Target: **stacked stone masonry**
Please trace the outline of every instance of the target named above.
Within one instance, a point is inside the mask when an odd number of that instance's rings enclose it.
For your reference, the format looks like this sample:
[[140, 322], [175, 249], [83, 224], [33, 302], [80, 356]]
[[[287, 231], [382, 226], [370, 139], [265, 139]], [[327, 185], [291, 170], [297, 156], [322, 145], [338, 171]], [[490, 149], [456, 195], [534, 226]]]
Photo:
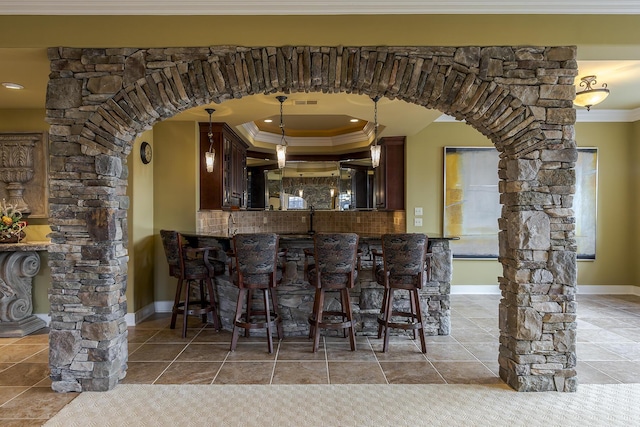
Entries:
[[49, 260], [52, 277], [51, 299], [51, 383], [55, 391], [110, 390], [126, 375], [127, 351], [126, 313], [127, 253], [127, 157], [136, 136], [156, 123], [191, 108], [256, 94], [301, 92], [350, 93], [395, 98], [440, 111], [462, 120], [492, 140], [501, 155], [499, 170], [502, 214], [499, 220], [502, 300], [500, 306], [500, 376], [514, 389], [524, 391], [574, 391], [577, 386], [575, 367], [576, 263], [572, 199], [575, 188], [574, 79], [577, 74], [576, 47], [395, 47], [301, 46], [263, 47], [214, 46], [140, 49], [132, 48], [49, 48], [51, 70], [45, 110], [50, 129], [50, 221], [52, 237]]

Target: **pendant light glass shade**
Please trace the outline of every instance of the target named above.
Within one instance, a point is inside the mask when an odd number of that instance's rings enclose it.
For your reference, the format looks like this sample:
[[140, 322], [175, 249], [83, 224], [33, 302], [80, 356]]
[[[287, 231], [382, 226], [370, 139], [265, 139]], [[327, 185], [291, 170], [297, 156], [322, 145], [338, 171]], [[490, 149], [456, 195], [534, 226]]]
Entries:
[[206, 167], [207, 172], [213, 172], [215, 156], [215, 152], [210, 151], [205, 153], [205, 157]]
[[280, 104], [280, 125], [279, 125], [281, 132], [281, 143], [276, 146], [276, 150], [278, 165], [280, 169], [284, 168], [286, 164], [286, 158], [287, 142], [285, 138], [284, 124], [283, 119], [283, 104], [287, 97], [285, 96], [278, 96], [276, 97]]
[[582, 77], [581, 79], [580, 86], [585, 88], [584, 90], [577, 92], [574, 100], [574, 104], [581, 107], [585, 107], [589, 111], [591, 107], [600, 103], [608, 97], [610, 91], [609, 90], [606, 83], [602, 85], [602, 88], [592, 88], [592, 85], [597, 83], [595, 75]]
[[277, 156], [278, 166], [281, 169], [285, 167], [286, 163], [286, 149], [287, 149], [286, 145], [280, 145], [280, 144], [276, 146], [276, 152]]
[[372, 167], [376, 169], [379, 165], [381, 153], [381, 147], [377, 145], [378, 139], [378, 126], [379, 126], [377, 118], [377, 104], [380, 98], [381, 97], [377, 96], [371, 99], [374, 101], [374, 139], [373, 144], [370, 148], [371, 154]]
[[381, 151], [381, 147], [377, 145], [373, 145], [370, 147], [371, 153], [371, 155], [372, 167], [375, 168], [379, 166]]
[[205, 154], [205, 159], [206, 171], [210, 173], [214, 170], [215, 153], [215, 149], [213, 147], [213, 140], [212, 123], [211, 116], [215, 109], [208, 108], [204, 110], [209, 114], [209, 127], [208, 136], [210, 145], [208, 150]]

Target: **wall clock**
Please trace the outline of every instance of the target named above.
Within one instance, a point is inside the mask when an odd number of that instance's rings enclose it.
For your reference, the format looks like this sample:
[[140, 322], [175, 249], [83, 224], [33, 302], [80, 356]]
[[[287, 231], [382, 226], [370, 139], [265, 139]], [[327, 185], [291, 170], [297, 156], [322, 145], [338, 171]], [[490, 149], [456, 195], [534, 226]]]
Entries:
[[149, 143], [147, 142], [142, 142], [140, 148], [140, 154], [143, 164], [147, 164], [151, 162], [152, 156], [152, 149]]

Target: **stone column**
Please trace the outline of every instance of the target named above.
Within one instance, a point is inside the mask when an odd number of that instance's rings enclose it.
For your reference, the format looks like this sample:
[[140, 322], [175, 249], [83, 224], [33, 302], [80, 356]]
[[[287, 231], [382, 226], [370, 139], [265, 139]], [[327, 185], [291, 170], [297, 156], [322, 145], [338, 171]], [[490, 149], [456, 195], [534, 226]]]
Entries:
[[0, 248], [0, 287], [0, 337], [22, 337], [45, 327], [46, 323], [41, 319], [32, 314], [33, 310], [32, 295], [32, 279], [38, 272], [40, 268], [40, 259], [36, 251], [45, 250], [46, 246], [38, 244], [36, 245], [24, 244], [7, 244]]

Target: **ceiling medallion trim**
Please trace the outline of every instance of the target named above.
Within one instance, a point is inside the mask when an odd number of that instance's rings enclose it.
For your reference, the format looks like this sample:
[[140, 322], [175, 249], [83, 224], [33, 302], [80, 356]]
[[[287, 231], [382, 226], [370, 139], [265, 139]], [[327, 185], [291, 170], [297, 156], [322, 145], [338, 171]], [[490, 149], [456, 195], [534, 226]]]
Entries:
[[[370, 122], [363, 127], [362, 131], [358, 131], [331, 137], [293, 137], [287, 136], [287, 145], [301, 147], [310, 146], [333, 147], [358, 143], [370, 142], [373, 136], [373, 131], [374, 127]], [[280, 135], [268, 132], [261, 131], [252, 121], [241, 125], [252, 141], [276, 145], [280, 143], [281, 139]]]

